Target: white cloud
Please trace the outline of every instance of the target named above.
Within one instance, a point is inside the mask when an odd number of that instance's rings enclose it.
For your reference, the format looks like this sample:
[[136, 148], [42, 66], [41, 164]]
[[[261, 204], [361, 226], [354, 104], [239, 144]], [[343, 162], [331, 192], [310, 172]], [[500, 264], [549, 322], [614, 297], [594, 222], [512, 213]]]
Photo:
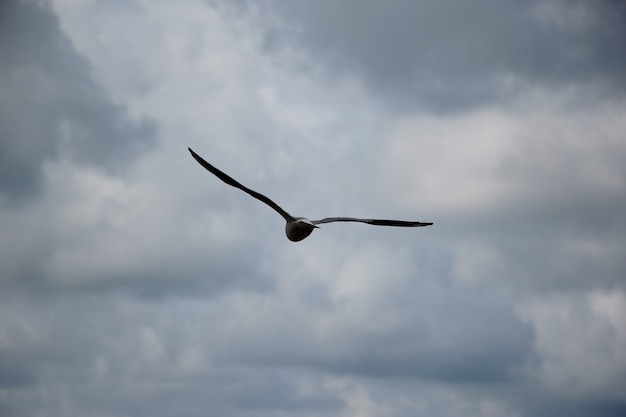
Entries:
[[[604, 103], [594, 108], [579, 105], [579, 97], [586, 93], [584, 88], [575, 93], [555, 91], [550, 98], [544, 94], [515, 97], [507, 106], [480, 108], [474, 111], [442, 116], [417, 114], [391, 121], [383, 155], [389, 182], [402, 187], [411, 186], [405, 194], [411, 205], [433, 211], [484, 212], [513, 206], [531, 209], [533, 204], [554, 200], [554, 204], [571, 203], [577, 193], [594, 194], [601, 198], [616, 194], [626, 187], [621, 161], [626, 151], [620, 134], [626, 129], [624, 113], [626, 109], [622, 101]], [[390, 195], [402, 190], [392, 189]]]

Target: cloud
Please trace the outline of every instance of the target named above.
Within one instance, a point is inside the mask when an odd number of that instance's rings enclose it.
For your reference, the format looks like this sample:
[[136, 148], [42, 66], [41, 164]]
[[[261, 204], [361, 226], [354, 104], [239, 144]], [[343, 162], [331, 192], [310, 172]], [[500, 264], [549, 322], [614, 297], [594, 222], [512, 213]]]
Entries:
[[607, 83], [603, 91], [624, 85], [625, 61], [619, 51], [626, 35], [624, 23], [625, 13], [622, 5], [615, 1], [585, 2], [540, 1], [522, 3], [485, 1], [470, 4], [460, 1], [443, 3], [434, 1], [380, 3], [375, 1], [363, 2], [320, 3], [303, 1], [286, 3], [273, 1], [263, 2], [268, 14], [279, 16], [285, 20], [286, 31], [267, 34], [271, 45], [296, 44], [305, 48], [335, 76], [348, 75], [363, 78], [370, 89], [390, 104], [439, 111], [461, 109], [496, 99], [503, 99], [530, 83], [546, 85], [567, 85], [591, 82]]
[[0, 66], [0, 79], [3, 98], [0, 110], [1, 163], [0, 190], [5, 196], [4, 202], [35, 195], [42, 191], [42, 164], [48, 161], [66, 157], [109, 171], [117, 171], [125, 166], [129, 160], [153, 140], [154, 124], [146, 120], [131, 120], [119, 104], [113, 103], [93, 79], [88, 63], [76, 53], [71, 42], [60, 29], [58, 20], [44, 4], [30, 1], [6, 1], [1, 7], [0, 14], [1, 23], [0, 52], [4, 58]]
[[[0, 63], [0, 86], [11, 93], [11, 114], [2, 125], [6, 132], [35, 132], [8, 146], [14, 156], [24, 146], [26, 181], [18, 187], [17, 176], [3, 185], [0, 221], [0, 415], [204, 415], [208, 412], [226, 416], [323, 415], [606, 416], [623, 414], [624, 406], [624, 268], [624, 101], [620, 91], [622, 57], [609, 55], [623, 36], [618, 3], [561, 2], [448, 4], [435, 3], [353, 4], [210, 2], [112, 2], [55, 0], [50, 7], [29, 1], [4, 4], [0, 28], [29, 49], [2, 42], [11, 60]], [[285, 239], [283, 219], [266, 206], [211, 176], [188, 155], [187, 145], [243, 183], [270, 196], [292, 213], [317, 218], [340, 215], [404, 218], [435, 222], [434, 227], [412, 230], [329, 223], [297, 245]], [[27, 87], [39, 79], [40, 101]], [[37, 30], [27, 31], [18, 22], [35, 23]], [[56, 132], [48, 142], [38, 132], [46, 130]]]
[[[543, 359], [537, 376], [546, 385], [564, 397], [580, 398], [581, 395], [604, 395], [610, 392], [617, 398], [623, 399], [623, 395], [618, 387], [623, 384], [625, 376], [623, 372], [615, 372], [615, 366], [619, 368], [624, 361], [624, 357], [618, 346], [622, 345], [624, 335], [622, 329], [625, 305], [622, 293], [617, 291], [605, 292], [596, 291], [579, 297], [548, 296], [524, 306], [522, 314], [534, 323], [537, 330], [536, 347]], [[574, 342], [565, 346], [560, 341], [564, 339]]]
[[[577, 285], [586, 288], [602, 285], [609, 289], [620, 282], [624, 264], [617, 254], [626, 250], [618, 238], [624, 234], [625, 222], [613, 209], [626, 206], [623, 196], [626, 174], [620, 161], [625, 157], [620, 134], [626, 127], [622, 123], [624, 108], [620, 102], [610, 101], [599, 109], [581, 108], [565, 93], [561, 98], [540, 96], [530, 100], [524, 99], [510, 110], [487, 108], [457, 116], [420, 115], [415, 118], [399, 119], [390, 130], [384, 155], [385, 165], [394, 167], [394, 176], [387, 181], [396, 184], [405, 184], [417, 165], [423, 174], [413, 177], [404, 201], [430, 213], [439, 213], [447, 232], [458, 237], [458, 230], [464, 229], [469, 233], [467, 246], [457, 237], [456, 242], [460, 251], [457, 265], [462, 279], [471, 282], [489, 277], [511, 276], [511, 270], [520, 272], [513, 283], [528, 283], [532, 288]], [[399, 191], [390, 189], [388, 199]], [[490, 272], [483, 270], [488, 264], [493, 268]]]

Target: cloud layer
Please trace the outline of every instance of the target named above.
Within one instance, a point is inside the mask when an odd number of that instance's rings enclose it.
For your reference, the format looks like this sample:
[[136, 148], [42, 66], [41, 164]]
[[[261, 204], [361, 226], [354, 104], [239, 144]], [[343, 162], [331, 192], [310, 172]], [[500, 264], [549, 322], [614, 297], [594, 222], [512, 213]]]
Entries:
[[[618, 416], [626, 412], [626, 228], [626, 167], [624, 72], [625, 7], [613, 1], [459, 2], [284, 2], [10, 1], [0, 5], [0, 270], [0, 415], [199, 416], [357, 415], [362, 416]], [[329, 223], [297, 245], [284, 238], [284, 221], [272, 210], [207, 173], [187, 154], [187, 145], [244, 184], [270, 196], [291, 213], [316, 218], [341, 215], [435, 221], [434, 227], [410, 230]]]

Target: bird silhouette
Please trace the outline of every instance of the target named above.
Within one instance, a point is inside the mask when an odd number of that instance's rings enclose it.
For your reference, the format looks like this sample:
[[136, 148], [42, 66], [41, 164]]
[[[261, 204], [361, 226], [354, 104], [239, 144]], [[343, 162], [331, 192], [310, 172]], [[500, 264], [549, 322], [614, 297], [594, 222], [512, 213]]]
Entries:
[[195, 160], [206, 169], [227, 184], [239, 189], [253, 197], [265, 203], [279, 213], [286, 221], [285, 231], [287, 236], [290, 241], [297, 242], [302, 240], [309, 236], [318, 224], [337, 222], [358, 222], [380, 226], [411, 227], [420, 227], [433, 225], [429, 222], [406, 221], [398, 220], [376, 219], [367, 219], [348, 217], [330, 217], [319, 220], [312, 220], [302, 217], [294, 217], [269, 198], [264, 195], [246, 187], [209, 163], [197, 154], [191, 148], [187, 148]]

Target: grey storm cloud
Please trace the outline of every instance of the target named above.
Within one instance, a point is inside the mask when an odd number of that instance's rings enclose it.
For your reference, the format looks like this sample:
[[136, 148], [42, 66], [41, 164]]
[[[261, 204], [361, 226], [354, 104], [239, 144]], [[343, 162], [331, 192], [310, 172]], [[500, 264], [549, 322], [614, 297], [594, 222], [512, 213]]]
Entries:
[[[0, 416], [89, 416], [383, 416], [622, 416], [626, 408], [626, 219], [626, 167], [624, 81], [625, 6], [619, 1], [334, 1], [112, 1], [22, 0], [0, 3]], [[284, 239], [282, 219], [268, 207], [205, 173], [188, 154], [189, 146], [246, 185], [281, 202], [286, 210], [311, 214], [432, 220], [436, 225], [419, 231], [333, 224], [297, 245]]]
[[[315, 58], [327, 64], [334, 75], [341, 76], [348, 72], [362, 75], [370, 88], [393, 99], [389, 102], [441, 111], [452, 110], [483, 103], [511, 93], [506, 83], [513, 82], [565, 85], [593, 80], [607, 83], [604, 92], [616, 88], [622, 91], [626, 81], [626, 59], [620, 51], [626, 39], [626, 9], [622, 2], [609, 0], [564, 2], [560, 1], [535, 1], [525, 2], [482, 0], [474, 2], [400, 1], [385, 3], [374, 1], [313, 2], [309, 1], [282, 2], [271, 1], [262, 2], [271, 12], [281, 15], [294, 29], [286, 34], [267, 32], [267, 45], [295, 42], [309, 49]], [[494, 82], [502, 84], [499, 91], [488, 87]]]
[[138, 151], [146, 148], [154, 138], [155, 125], [147, 120], [133, 121], [125, 113], [123, 108], [113, 102], [92, 78], [90, 65], [74, 50], [71, 42], [60, 29], [58, 20], [45, 3], [9, 0], [0, 4], [0, 87], [3, 91], [0, 106], [0, 192], [10, 198], [30, 196], [40, 191], [42, 178], [42, 163], [57, 158], [63, 154], [83, 163], [113, 171], [122, 169]]

